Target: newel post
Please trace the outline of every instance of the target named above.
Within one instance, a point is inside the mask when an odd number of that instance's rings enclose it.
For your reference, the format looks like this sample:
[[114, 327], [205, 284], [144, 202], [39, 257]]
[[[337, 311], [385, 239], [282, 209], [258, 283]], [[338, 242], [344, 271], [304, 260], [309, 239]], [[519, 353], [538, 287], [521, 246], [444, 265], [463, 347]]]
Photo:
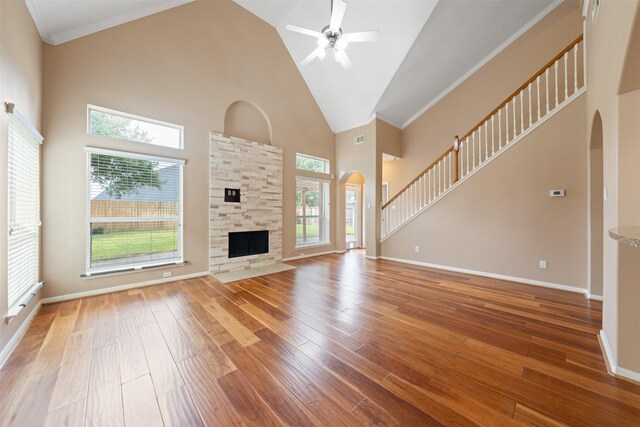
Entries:
[[454, 154], [454, 183], [458, 181], [459, 179], [459, 149], [460, 147], [459, 138], [457, 134], [454, 138], [453, 148]]

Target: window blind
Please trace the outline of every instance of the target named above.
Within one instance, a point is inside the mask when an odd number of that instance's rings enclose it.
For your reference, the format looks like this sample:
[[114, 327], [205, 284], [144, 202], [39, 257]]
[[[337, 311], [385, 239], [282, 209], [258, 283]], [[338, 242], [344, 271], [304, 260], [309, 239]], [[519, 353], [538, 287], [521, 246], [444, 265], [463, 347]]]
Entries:
[[39, 283], [40, 200], [40, 146], [42, 138], [12, 106], [8, 115], [8, 261], [8, 305], [10, 313], [14, 313], [18, 311], [25, 298]]
[[87, 253], [87, 272], [91, 273], [138, 268], [173, 262], [182, 262], [182, 175], [183, 161], [128, 153], [93, 149], [88, 151], [89, 183], [89, 211]]

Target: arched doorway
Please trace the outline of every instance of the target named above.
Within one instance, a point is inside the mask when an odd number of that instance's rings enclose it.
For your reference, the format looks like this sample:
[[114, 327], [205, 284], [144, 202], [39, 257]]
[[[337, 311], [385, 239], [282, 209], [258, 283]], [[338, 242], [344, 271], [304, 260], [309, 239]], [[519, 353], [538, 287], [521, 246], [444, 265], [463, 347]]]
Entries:
[[362, 205], [363, 198], [362, 198], [365, 181], [361, 174], [356, 172], [350, 176], [346, 183], [345, 188], [345, 243], [347, 249], [364, 248], [364, 221]]
[[360, 172], [354, 171], [343, 175], [340, 181], [341, 200], [344, 200], [343, 223], [339, 229], [342, 232], [337, 237], [344, 243], [346, 250], [364, 248], [365, 236], [365, 225], [363, 204], [364, 200], [365, 178]]
[[603, 228], [604, 206], [603, 202], [604, 196], [603, 169], [603, 133], [602, 120], [599, 112], [596, 112], [592, 125], [589, 147], [589, 184], [590, 198], [589, 225], [590, 229], [589, 266], [589, 294], [597, 296], [603, 296], [603, 246], [604, 232]]

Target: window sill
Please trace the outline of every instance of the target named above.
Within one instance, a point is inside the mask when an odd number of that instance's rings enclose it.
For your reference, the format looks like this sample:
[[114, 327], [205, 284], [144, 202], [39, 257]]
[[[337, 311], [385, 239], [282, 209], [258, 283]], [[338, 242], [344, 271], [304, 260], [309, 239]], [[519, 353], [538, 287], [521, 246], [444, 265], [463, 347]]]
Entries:
[[327, 242], [323, 243], [314, 243], [303, 245], [301, 245], [295, 246], [294, 250], [300, 250], [312, 248], [316, 248], [330, 246], [332, 245], [332, 242]]
[[158, 264], [154, 264], [133, 268], [123, 268], [94, 272], [88, 272], [80, 275], [84, 280], [88, 280], [116, 276], [131, 274], [169, 268], [170, 267], [182, 267], [187, 265], [188, 261], [183, 261], [169, 262]]

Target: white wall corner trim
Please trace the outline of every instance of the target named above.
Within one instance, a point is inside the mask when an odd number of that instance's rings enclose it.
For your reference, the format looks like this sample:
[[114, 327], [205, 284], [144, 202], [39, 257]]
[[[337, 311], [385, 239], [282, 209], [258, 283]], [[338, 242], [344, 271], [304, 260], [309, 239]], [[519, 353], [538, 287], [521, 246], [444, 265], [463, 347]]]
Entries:
[[419, 261], [383, 256], [379, 259], [397, 262], [421, 266], [438, 269], [480, 276], [496, 279], [509, 281], [561, 290], [576, 293], [587, 294], [587, 289], [573, 286], [524, 278], [509, 276], [498, 274], [443, 265], [430, 263]]
[[32, 310], [24, 320], [19, 328], [15, 332], [10, 340], [0, 352], [0, 369], [2, 368], [28, 329], [39, 310], [42, 304], [42, 301], [38, 301], [35, 305]]
[[618, 378], [625, 380], [629, 380], [635, 383], [640, 383], [640, 373], [619, 367], [616, 360], [615, 360], [613, 351], [605, 334], [604, 330], [601, 330], [598, 336], [600, 345], [607, 368], [610, 374]]
[[555, 0], [515, 33], [490, 53], [458, 79], [405, 122], [400, 128], [404, 129], [417, 119], [475, 73], [481, 68], [529, 30], [557, 7], [564, 2], [562, 0]]
[[41, 304], [48, 304], [66, 301], [76, 299], [116, 292], [137, 288], [172, 282], [206, 276], [210, 273], [209, 272], [200, 272], [167, 278], [163, 278], [117, 286], [87, 291], [68, 294], [41, 299]]

